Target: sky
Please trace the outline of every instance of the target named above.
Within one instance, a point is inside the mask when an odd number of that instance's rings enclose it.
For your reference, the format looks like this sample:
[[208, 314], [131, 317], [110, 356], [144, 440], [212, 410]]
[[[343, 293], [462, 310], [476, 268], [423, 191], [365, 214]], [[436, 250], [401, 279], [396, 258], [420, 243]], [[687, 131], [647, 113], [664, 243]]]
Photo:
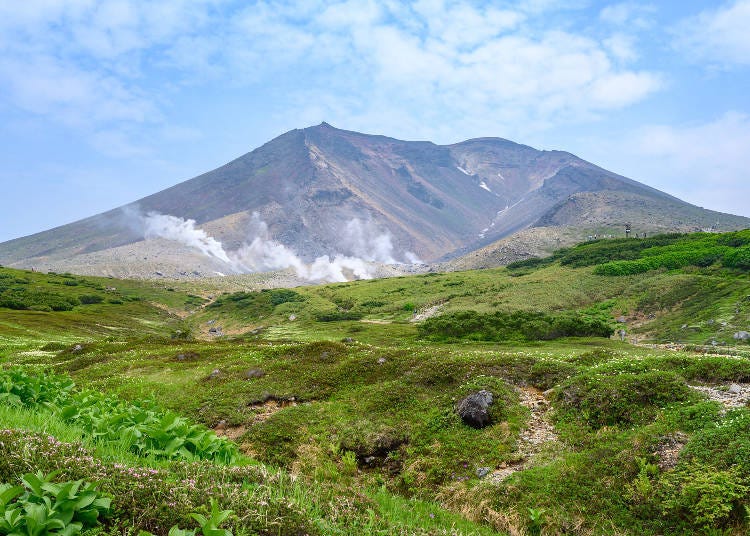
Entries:
[[750, 216], [750, 0], [713, 1], [603, 2], [572, 0], [471, 1], [467, 0], [230, 1], [216, 0], [27, 0], [0, 2], [0, 241], [27, 235], [120, 206], [224, 164], [287, 131], [325, 121], [339, 128], [405, 139], [452, 143], [475, 137], [497, 136], [543, 149], [564, 149], [592, 162], [706, 208]]

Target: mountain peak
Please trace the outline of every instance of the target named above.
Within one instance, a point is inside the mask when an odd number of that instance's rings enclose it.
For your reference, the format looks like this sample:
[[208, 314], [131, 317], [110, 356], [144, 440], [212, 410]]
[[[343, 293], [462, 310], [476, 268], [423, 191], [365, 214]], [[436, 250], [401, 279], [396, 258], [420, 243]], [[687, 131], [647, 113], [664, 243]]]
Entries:
[[[618, 229], [623, 220], [646, 232], [683, 231], [715, 225], [726, 230], [750, 226], [750, 220], [705, 211], [560, 151], [542, 151], [501, 138], [477, 138], [450, 145], [438, 145], [424, 141], [407, 141], [339, 129], [325, 122], [288, 132], [228, 164], [131, 204], [143, 214], [157, 213], [196, 221], [203, 231], [234, 251], [253, 238], [260, 217], [268, 237], [287, 247], [306, 262], [323, 255], [352, 255], [364, 258], [361, 247], [378, 245], [389, 251], [377, 257], [402, 260], [415, 256], [427, 261], [470, 251], [540, 223], [573, 229], [582, 239], [593, 229]], [[196, 264], [166, 242], [162, 251], [127, 219], [128, 211], [115, 210], [0, 245], [0, 264], [101, 275], [114, 266], [118, 275], [140, 275], [146, 258], [171, 258], [177, 273], [193, 273]], [[359, 243], [345, 240], [348, 231]]]

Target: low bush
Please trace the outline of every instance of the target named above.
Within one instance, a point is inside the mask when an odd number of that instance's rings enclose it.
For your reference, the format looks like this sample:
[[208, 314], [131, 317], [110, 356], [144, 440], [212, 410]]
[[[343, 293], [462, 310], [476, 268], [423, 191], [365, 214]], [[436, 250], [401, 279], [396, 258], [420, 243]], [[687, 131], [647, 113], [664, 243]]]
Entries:
[[537, 312], [516, 311], [511, 313], [500, 312], [488, 313], [479, 313], [475, 311], [462, 311], [429, 318], [417, 326], [419, 335], [424, 338], [436, 341], [446, 341], [463, 339], [482, 341], [516, 341], [549, 340], [565, 337], [585, 336], [608, 337], [613, 333], [613, 327], [604, 315], [594, 315], [570, 312], [553, 315]]
[[625, 373], [609, 375], [589, 373], [576, 376], [565, 382], [557, 389], [556, 400], [562, 407], [572, 411], [574, 418], [582, 421], [595, 428], [610, 425], [625, 425], [642, 423], [654, 417], [658, 409], [676, 402], [698, 400], [698, 395], [689, 388], [681, 377], [674, 373], [661, 371], [651, 371], [640, 373]]
[[352, 311], [332, 311], [328, 312], [322, 312], [315, 315], [315, 320], [319, 322], [329, 322], [346, 321], [359, 320], [363, 318], [364, 314], [360, 312]]

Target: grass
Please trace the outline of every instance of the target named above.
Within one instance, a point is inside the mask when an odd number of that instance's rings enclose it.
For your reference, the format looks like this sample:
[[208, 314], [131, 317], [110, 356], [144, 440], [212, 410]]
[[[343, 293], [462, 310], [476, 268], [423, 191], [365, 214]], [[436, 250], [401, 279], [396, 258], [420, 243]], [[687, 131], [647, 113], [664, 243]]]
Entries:
[[[415, 276], [261, 292], [242, 287], [242, 278], [232, 278], [233, 293], [222, 293], [224, 282], [173, 283], [172, 291], [152, 283], [0, 270], [9, 279], [27, 279], [32, 293], [51, 292], [80, 302], [68, 311], [0, 310], [0, 365], [70, 375], [80, 386], [134, 401], [148, 400], [209, 427], [227, 429], [247, 457], [226, 468], [209, 460], [190, 464], [139, 457], [120, 445], [96, 441], [85, 431], [46, 413], [0, 405], [0, 427], [6, 428], [0, 473], [6, 480], [32, 467], [43, 470], [62, 468], [68, 478], [96, 478], [121, 502], [107, 531], [136, 527], [162, 534], [174, 523], [190, 526], [189, 512], [206, 509], [208, 495], [235, 512], [228, 525], [237, 534], [687, 534], [746, 534], [745, 508], [750, 506], [746, 408], [727, 413], [689, 388], [687, 384], [750, 382], [750, 348], [731, 336], [750, 327], [750, 282], [743, 270], [718, 263], [618, 276], [596, 275], [597, 266], [639, 258], [650, 250], [657, 256], [711, 240], [731, 249], [737, 236], [709, 237], [700, 235], [627, 242], [602, 241], [571, 248], [543, 262], [528, 262], [514, 268]], [[566, 318], [581, 314], [603, 319], [628, 332], [626, 338], [582, 337], [540, 341], [510, 340], [492, 323], [494, 341], [424, 339], [413, 317], [434, 306], [445, 321], [470, 311], [475, 318]], [[543, 444], [528, 459], [522, 452], [536, 410], [523, 405], [520, 388], [546, 391], [557, 441]], [[483, 388], [493, 392], [492, 425], [480, 430], [465, 425], [454, 411], [458, 400]], [[661, 450], [676, 433], [686, 445], [670, 469], [659, 467]], [[520, 467], [505, 480], [477, 477], [479, 469], [499, 470]], [[690, 344], [681, 352], [658, 346], [669, 342]], [[81, 296], [102, 295], [101, 303], [80, 303]], [[657, 345], [648, 347], [629, 344], [634, 337]], [[70, 464], [81, 448], [87, 462]], [[208, 333], [211, 327], [221, 327], [222, 336]]]

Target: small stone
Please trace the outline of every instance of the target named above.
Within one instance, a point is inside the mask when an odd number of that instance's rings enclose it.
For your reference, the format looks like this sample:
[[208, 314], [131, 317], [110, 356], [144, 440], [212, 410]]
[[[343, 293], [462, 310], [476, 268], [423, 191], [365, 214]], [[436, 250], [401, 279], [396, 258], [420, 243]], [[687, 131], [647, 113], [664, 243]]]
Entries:
[[221, 371], [218, 369], [214, 369], [209, 375], [209, 379], [215, 379], [221, 376]]
[[477, 477], [481, 479], [488, 475], [491, 471], [491, 468], [487, 467], [478, 467], [475, 472]]
[[222, 420], [216, 425], [215, 430], [225, 430], [227, 427], [227, 422], [226, 420]]
[[355, 340], [351, 337], [346, 337], [342, 339], [343, 344], [344, 343], [353, 343], [354, 341]]
[[260, 378], [264, 376], [265, 376], [265, 371], [259, 368], [252, 368], [245, 372], [245, 378], [248, 379]]
[[377, 361], [378, 364], [381, 365], [385, 364], [387, 360], [383, 357], [379, 357]]
[[83, 346], [80, 344], [76, 344], [71, 350], [71, 352], [75, 353], [79, 352], [83, 350]]
[[298, 317], [294, 314], [290, 314], [288, 318], [290, 322], [291, 321], [295, 321], [297, 318]]
[[364, 463], [368, 465], [370, 465], [377, 459], [373, 456], [368, 456], [364, 458]]
[[743, 341], [750, 340], [750, 333], [746, 331], [740, 331], [735, 333], [734, 332], [733, 338], [736, 340], [741, 340]]
[[742, 393], [742, 387], [739, 385], [734, 383], [732, 384], [731, 384], [727, 392], [734, 395], [738, 395]]
[[619, 323], [626, 323], [627, 320], [626, 319], [624, 316], [621, 316], [616, 319], [616, 321]]

